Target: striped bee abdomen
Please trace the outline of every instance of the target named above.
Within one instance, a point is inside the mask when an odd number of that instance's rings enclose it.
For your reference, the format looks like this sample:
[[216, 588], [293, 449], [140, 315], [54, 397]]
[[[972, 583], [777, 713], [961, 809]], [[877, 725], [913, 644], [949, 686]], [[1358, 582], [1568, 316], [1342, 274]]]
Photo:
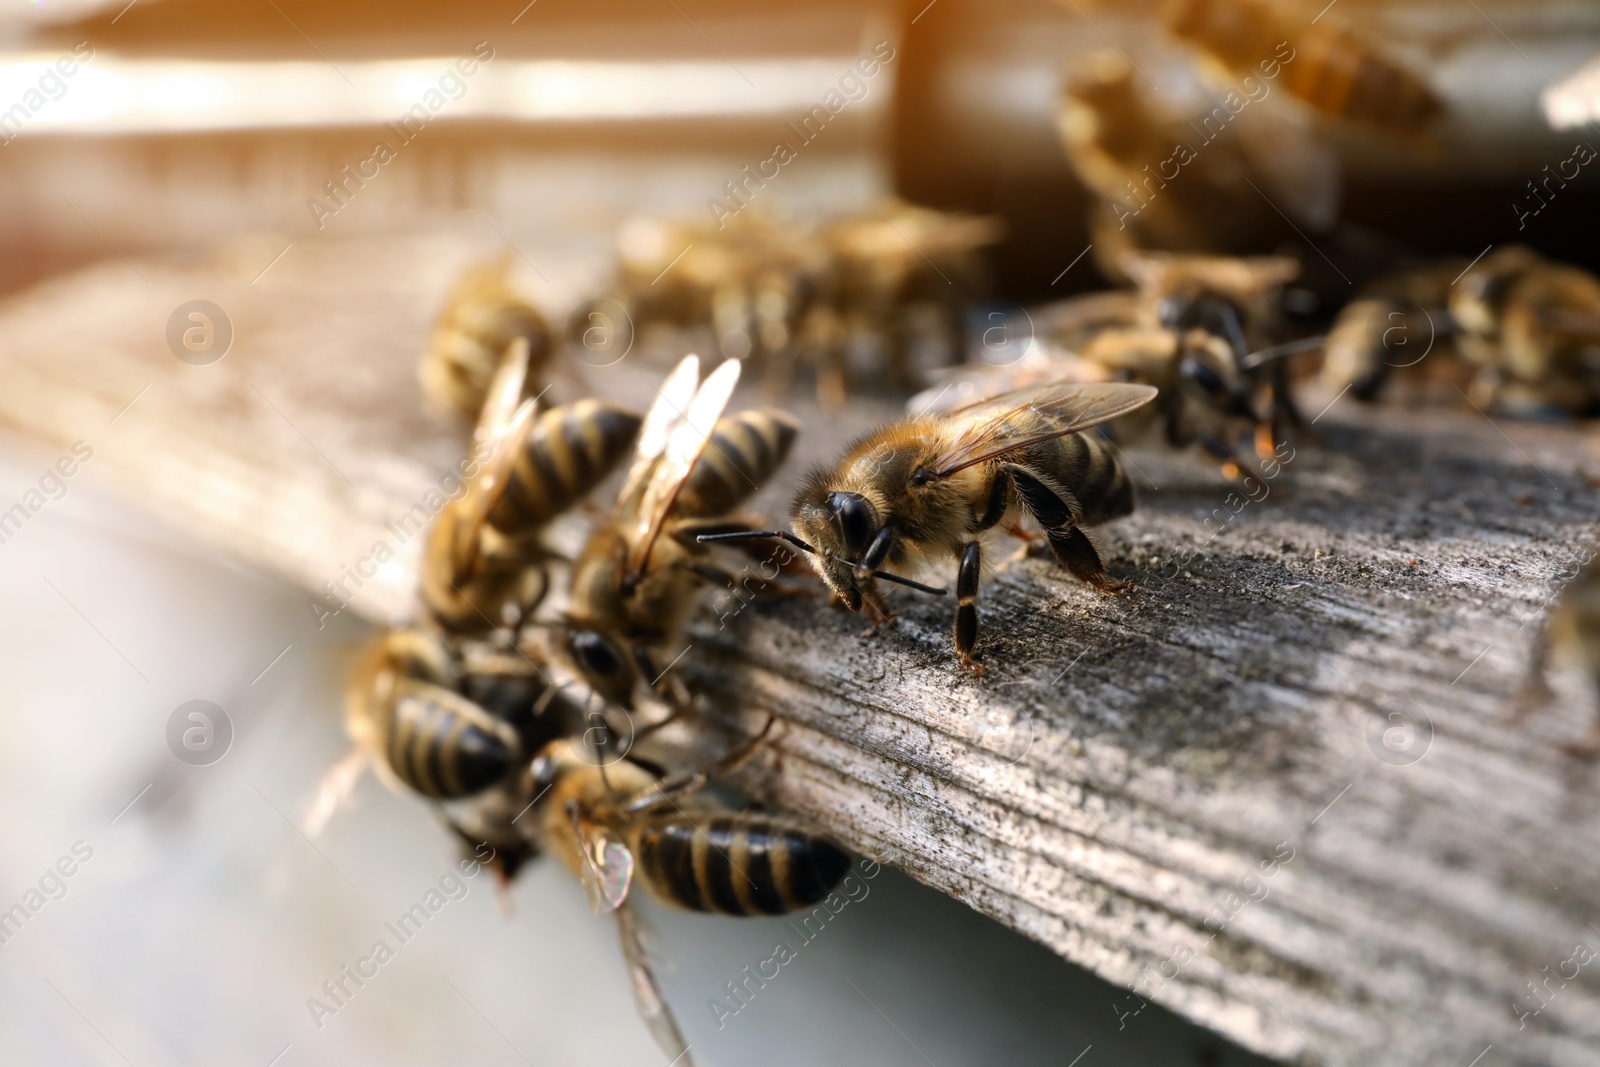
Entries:
[[778, 409], [758, 409], [727, 416], [717, 422], [705, 449], [696, 460], [674, 504], [673, 515], [680, 517], [704, 518], [724, 515], [755, 493], [784, 462], [798, 432], [799, 424], [792, 416]]
[[663, 899], [692, 910], [734, 915], [777, 915], [808, 907], [824, 899], [849, 869], [849, 855], [828, 840], [761, 816], [732, 815], [710, 816], [697, 821], [677, 813], [649, 821], [639, 832], [636, 853], [639, 869], [650, 889]]
[[598, 485], [631, 450], [642, 420], [637, 413], [606, 401], [589, 399], [550, 409], [539, 416], [513, 468], [504, 493], [489, 514], [488, 523], [501, 533], [515, 534], [536, 529], [565, 511]]
[[503, 780], [517, 757], [518, 739], [510, 727], [493, 719], [469, 700], [437, 685], [398, 679], [394, 702], [384, 730], [383, 756], [390, 769], [404, 784], [422, 795], [443, 800], [471, 796]]
[[1442, 103], [1427, 83], [1402, 64], [1383, 54], [1379, 43], [1331, 21], [1307, 25], [1294, 21], [1280, 0], [1176, 0], [1167, 10], [1167, 25], [1174, 34], [1208, 51], [1237, 73], [1250, 74], [1256, 66], [1275, 58], [1281, 61], [1284, 89], [1326, 114], [1403, 132], [1417, 131], [1442, 111]]
[[1026, 450], [1024, 465], [1052, 479], [1071, 492], [1075, 500], [1074, 517], [1078, 526], [1092, 526], [1128, 515], [1134, 510], [1135, 498], [1133, 485], [1109, 444], [1093, 431], [1072, 434], [1038, 444]]

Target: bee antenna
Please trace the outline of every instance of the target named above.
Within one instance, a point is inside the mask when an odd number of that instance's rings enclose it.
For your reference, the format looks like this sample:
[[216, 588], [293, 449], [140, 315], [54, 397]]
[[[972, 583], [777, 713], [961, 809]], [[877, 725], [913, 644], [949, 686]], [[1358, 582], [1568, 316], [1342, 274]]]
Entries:
[[939, 596], [948, 595], [948, 589], [926, 585], [904, 577], [883, 571], [872, 571], [872, 577], [901, 585], [932, 595]]
[[1327, 340], [1326, 334], [1311, 337], [1271, 346], [1246, 355], [1240, 362], [1241, 369], [1249, 371], [1296, 353], [1323, 346]]
[[[819, 554], [815, 548], [795, 535], [782, 531], [741, 531], [729, 533], [700, 535], [695, 539], [700, 543], [704, 543], [767, 538], [781, 539], [808, 553]], [[905, 586], [932, 595], [942, 596], [948, 594], [948, 589], [929, 586], [885, 571], [872, 571], [872, 577]], [[840, 563], [853, 568], [857, 565], [854, 561], [838, 558]]]
[[761, 539], [778, 539], [783, 540], [808, 553], [816, 554], [817, 550], [811, 545], [794, 535], [784, 531], [739, 531], [724, 533], [699, 535], [695, 540], [699, 543], [706, 543]]

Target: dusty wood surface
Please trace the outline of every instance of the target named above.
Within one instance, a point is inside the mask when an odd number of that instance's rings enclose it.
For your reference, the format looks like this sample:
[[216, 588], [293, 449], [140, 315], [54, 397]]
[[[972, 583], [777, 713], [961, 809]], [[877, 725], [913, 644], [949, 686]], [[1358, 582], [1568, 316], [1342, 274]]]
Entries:
[[[733, 711], [776, 710], [786, 721], [776, 775], [760, 785], [780, 803], [1120, 984], [1286, 1062], [1461, 1064], [1545, 1063], [1600, 1063], [1600, 965], [1572, 971], [1575, 945], [1600, 946], [1600, 773], [1558, 754], [1553, 743], [1585, 732], [1593, 712], [1568, 678], [1566, 703], [1515, 726], [1508, 715], [1539, 620], [1551, 596], [1595, 543], [1597, 440], [1571, 428], [1495, 425], [1469, 410], [1369, 413], [1340, 401], [1258, 500], [1240, 508], [1210, 467], [1154, 449], [1130, 449], [1144, 496], [1138, 514], [1105, 532], [1114, 575], [1139, 582], [1133, 595], [1106, 599], [1031, 559], [1006, 566], [984, 585], [982, 650], [992, 669], [981, 681], [962, 674], [949, 653], [949, 604], [900, 594], [895, 628], [863, 637], [861, 620], [804, 600], [748, 606], [712, 596], [683, 667]], [[459, 433], [420, 414], [412, 363], [440, 292], [470, 250], [446, 242], [302, 247], [252, 286], [264, 255], [179, 267], [111, 261], [32, 291], [0, 308], [0, 423], [59, 447], [90, 441], [96, 475], [193, 534], [316, 591], [385, 540], [399, 555], [351, 599], [352, 612], [387, 620], [408, 612], [415, 544], [386, 527], [427, 494], [463, 450]], [[209, 368], [180, 364], [162, 336], [171, 309], [199, 296], [224, 306], [237, 330], [232, 352]], [[884, 406], [822, 421], [806, 406], [799, 463], [821, 458]], [[654, 373], [627, 363], [589, 376], [596, 389], [639, 396]], [[1139, 997], [1104, 1006], [1136, 1027]]]

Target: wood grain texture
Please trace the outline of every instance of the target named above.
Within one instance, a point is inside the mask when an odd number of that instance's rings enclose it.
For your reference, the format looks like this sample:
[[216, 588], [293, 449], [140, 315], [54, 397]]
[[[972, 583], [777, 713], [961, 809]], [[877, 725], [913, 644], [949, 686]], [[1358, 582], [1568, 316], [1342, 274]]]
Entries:
[[[950, 651], [950, 603], [896, 592], [897, 625], [864, 636], [864, 620], [809, 599], [750, 603], [711, 593], [682, 665], [729, 719], [774, 711], [786, 722], [753, 789], [1117, 983], [1285, 1062], [1438, 1064], [1501, 1063], [1600, 1064], [1600, 965], [1553, 979], [1580, 941], [1600, 949], [1600, 794], [1593, 769], [1560, 755], [1554, 742], [1586, 732], [1595, 709], [1570, 674], [1557, 679], [1565, 700], [1517, 725], [1509, 715], [1541, 617], [1566, 574], [1596, 543], [1597, 438], [1576, 428], [1493, 424], [1470, 410], [1364, 411], [1340, 400], [1301, 441], [1264, 498], [1242, 507], [1209, 465], [1156, 448], [1128, 448], [1143, 497], [1138, 512], [1102, 533], [1114, 576], [1138, 583], [1130, 595], [1103, 597], [1035, 558], [1003, 563], [984, 578], [980, 651], [991, 669], [981, 680], [960, 672]], [[440, 241], [300, 246], [252, 286], [274, 247], [183, 266], [109, 262], [19, 296], [0, 309], [0, 422], [58, 447], [85, 438], [121, 491], [189, 532], [314, 591], [384, 540], [398, 555], [352, 597], [350, 610], [386, 622], [410, 611], [416, 544], [387, 526], [426, 496], [465, 448], [462, 432], [421, 414], [413, 361], [449, 276], [475, 249]], [[224, 306], [238, 331], [232, 352], [210, 368], [180, 364], [163, 340], [171, 309], [199, 296]], [[808, 428], [785, 480], [890, 409], [870, 401], [840, 417], [796, 404]], [[658, 371], [629, 362], [588, 376], [595, 389], [643, 401]], [[1139, 996], [1104, 1006], [1136, 1027]], [[761, 502], [780, 516], [781, 490]]]

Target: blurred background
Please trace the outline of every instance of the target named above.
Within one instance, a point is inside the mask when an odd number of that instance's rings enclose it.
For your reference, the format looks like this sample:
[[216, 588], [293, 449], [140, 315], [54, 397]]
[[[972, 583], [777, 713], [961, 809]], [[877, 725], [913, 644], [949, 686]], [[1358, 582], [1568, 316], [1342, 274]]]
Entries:
[[[484, 3], [139, 0], [9, 5], [0, 19], [0, 289], [10, 309], [28, 309], [73, 271], [217, 270], [252, 283], [300, 259], [349, 270], [352, 295], [383, 286], [381, 264], [447, 275], [467, 261], [509, 251], [525, 290], [558, 320], [610, 270], [618, 226], [638, 213], [703, 223], [713, 201], [867, 54], [892, 57], [754, 201], [775, 218], [858, 213], [885, 196], [1001, 217], [1008, 235], [987, 254], [997, 293], [1016, 302], [1103, 285], [1083, 253], [1089, 200], [1068, 169], [1055, 124], [1062, 77], [1082, 58], [1112, 46], [1174, 102], [1206, 92], [1147, 4], [862, 0], [755, 6], [695, 0], [543, 0]], [[319, 1029], [305, 1004], [445, 874], [455, 854], [422, 805], [365, 781], [351, 807], [314, 841], [300, 829], [318, 779], [345, 752], [339, 689], [351, 652], [370, 632], [349, 615], [318, 631], [299, 592], [154, 519], [91, 459], [49, 506], [0, 544], [0, 663], [8, 694], [0, 712], [0, 909], [22, 899], [63, 856], [92, 852], [48, 904], [0, 947], [0, 1062], [8, 1064], [657, 1064], [663, 1059], [636, 1018], [611, 925], [590, 915], [578, 886], [551, 864], [530, 871], [503, 902], [483, 875]], [[1123, 993], [962, 906], [887, 870], [801, 958], [720, 1030], [705, 1004], [745, 967], [766, 958], [784, 926], [647, 911], [671, 996], [701, 1064], [1242, 1064], [1254, 1057], [1152, 1005], [1131, 1019]], [[1600, 266], [1589, 229], [1518, 217], [1527, 184], [1591, 133], [1552, 130], [1540, 96], [1600, 49], [1600, 6], [1584, 2], [1340, 3], [1340, 12], [1425, 68], [1449, 111], [1428, 145], [1405, 149], [1357, 135], [1330, 137], [1344, 174], [1342, 233], [1308, 235], [1291, 224], [1270, 239], [1475, 256], [1489, 242], [1530, 239], [1551, 255]], [[232, 726], [225, 757], [204, 767], [180, 763], [167, 744], [168, 719], [189, 700], [214, 702]], [[17, 434], [0, 437], [0, 503], [23, 498], [59, 455]], [[1564, 219], [1596, 217], [1594, 173], [1563, 187]], [[446, 97], [410, 139], [393, 126], [433, 92]], [[380, 138], [398, 146], [374, 178], [347, 182]], [[477, 58], [475, 73], [444, 81], [461, 57]], [[116, 423], [93, 446], [117, 450]]]

